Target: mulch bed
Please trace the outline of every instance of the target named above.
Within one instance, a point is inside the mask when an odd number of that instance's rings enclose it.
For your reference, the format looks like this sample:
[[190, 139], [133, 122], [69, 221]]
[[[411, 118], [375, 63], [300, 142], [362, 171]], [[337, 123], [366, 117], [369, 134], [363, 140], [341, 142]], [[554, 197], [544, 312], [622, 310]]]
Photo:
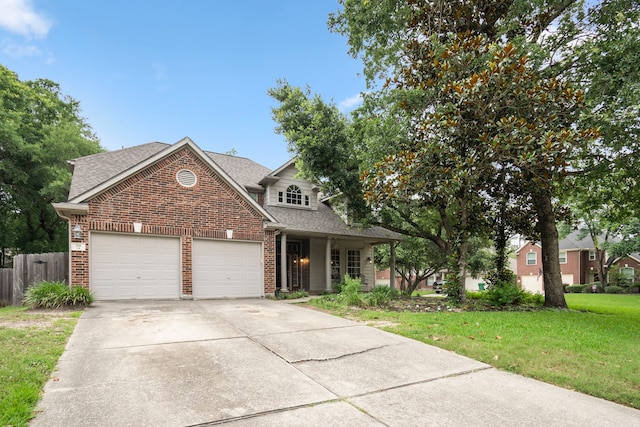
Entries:
[[540, 307], [520, 305], [516, 306], [497, 307], [481, 300], [470, 300], [461, 305], [456, 305], [448, 301], [447, 298], [439, 297], [415, 297], [403, 296], [398, 299], [392, 301], [383, 309], [389, 311], [431, 312], [442, 312], [447, 311], [452, 312], [475, 311], [537, 311], [541, 309]]

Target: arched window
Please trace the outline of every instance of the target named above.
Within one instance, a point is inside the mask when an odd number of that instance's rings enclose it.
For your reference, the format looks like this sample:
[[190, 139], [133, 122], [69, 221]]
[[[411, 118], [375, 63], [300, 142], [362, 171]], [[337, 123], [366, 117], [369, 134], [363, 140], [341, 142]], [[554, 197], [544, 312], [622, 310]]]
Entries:
[[300, 188], [295, 185], [292, 185], [287, 188], [286, 195], [286, 203], [288, 204], [301, 205], [302, 203], [302, 194]]

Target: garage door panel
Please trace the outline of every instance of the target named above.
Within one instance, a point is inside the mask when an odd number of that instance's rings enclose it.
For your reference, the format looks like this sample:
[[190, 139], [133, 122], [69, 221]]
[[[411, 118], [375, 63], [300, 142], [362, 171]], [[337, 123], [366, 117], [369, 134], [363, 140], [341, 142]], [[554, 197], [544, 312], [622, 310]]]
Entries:
[[91, 253], [91, 289], [96, 295], [96, 299], [172, 299], [180, 297], [180, 239], [154, 236], [92, 233], [90, 249]]
[[214, 240], [201, 240], [195, 239], [193, 245], [193, 288], [194, 298], [245, 297], [263, 296], [262, 263], [261, 264], [262, 248], [261, 243], [255, 242], [222, 241]]

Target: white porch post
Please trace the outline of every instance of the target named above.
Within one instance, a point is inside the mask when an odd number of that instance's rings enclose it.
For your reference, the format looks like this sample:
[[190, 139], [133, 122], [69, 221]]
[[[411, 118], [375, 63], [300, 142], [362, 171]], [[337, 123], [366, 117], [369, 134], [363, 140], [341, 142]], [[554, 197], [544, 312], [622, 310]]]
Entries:
[[288, 292], [287, 285], [287, 236], [284, 232], [281, 235], [281, 247], [280, 270], [281, 276], [281, 292]]
[[395, 242], [391, 241], [390, 244], [390, 285], [391, 289], [396, 287], [395, 274], [395, 259], [396, 255], [395, 250]]
[[327, 237], [326, 241], [325, 256], [325, 268], [326, 290], [330, 292], [332, 288], [331, 271], [332, 267], [331, 266], [331, 238]]

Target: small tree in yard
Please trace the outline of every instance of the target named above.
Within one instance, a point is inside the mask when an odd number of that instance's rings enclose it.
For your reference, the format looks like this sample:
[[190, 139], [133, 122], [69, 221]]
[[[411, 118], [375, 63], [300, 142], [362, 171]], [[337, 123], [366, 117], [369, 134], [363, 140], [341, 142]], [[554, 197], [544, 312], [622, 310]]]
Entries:
[[[431, 241], [426, 239], [415, 237], [410, 237], [398, 244], [396, 248], [395, 271], [390, 274], [398, 273], [401, 277], [400, 292], [405, 295], [411, 295], [420, 283], [446, 266], [447, 260], [445, 254]], [[390, 250], [388, 245], [376, 247], [376, 265], [381, 269], [389, 268], [390, 260]]]

